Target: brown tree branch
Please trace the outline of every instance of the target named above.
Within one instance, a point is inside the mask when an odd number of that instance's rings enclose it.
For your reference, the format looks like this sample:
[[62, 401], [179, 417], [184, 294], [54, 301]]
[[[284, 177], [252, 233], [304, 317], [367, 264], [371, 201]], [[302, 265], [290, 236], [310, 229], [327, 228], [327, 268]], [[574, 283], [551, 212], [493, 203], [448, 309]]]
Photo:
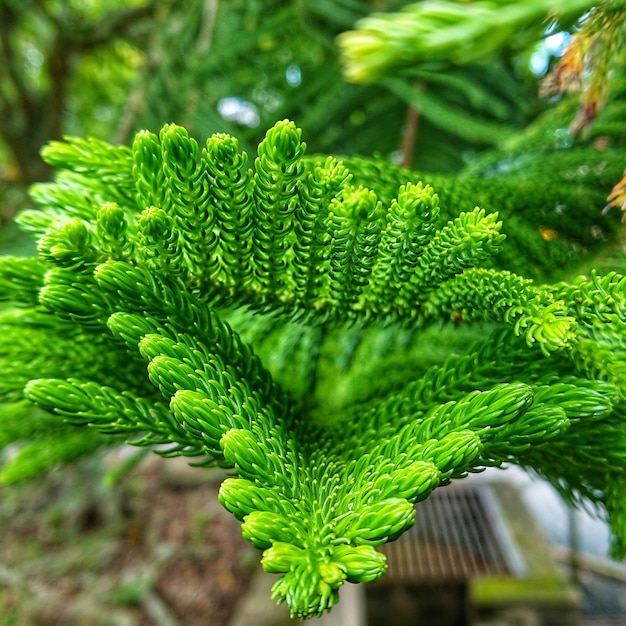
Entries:
[[[87, 53], [121, 38], [139, 42], [150, 30], [147, 26], [159, 5], [170, 4], [171, 0], [159, 3], [155, 0], [133, 8], [111, 11], [97, 21], [90, 21], [64, 3], [54, 13], [40, 0], [27, 1], [17, 9], [9, 7], [6, 3], [0, 2], [0, 71], [4, 74], [8, 89], [0, 93], [0, 135], [11, 153], [22, 183], [26, 185], [47, 177], [48, 169], [39, 156], [40, 146], [52, 139], [59, 139], [63, 133], [63, 122], [67, 106], [68, 90], [76, 60]], [[27, 11], [35, 11], [53, 27], [53, 37], [46, 54], [44, 70], [48, 78], [48, 89], [36, 91], [28, 86], [21, 71], [22, 62], [12, 34]], [[143, 24], [147, 25], [145, 29], [137, 28]]]
[[404, 131], [401, 149], [402, 158], [400, 163], [401, 167], [408, 168], [412, 166], [414, 160], [415, 146], [417, 138], [419, 125], [419, 111], [414, 105], [409, 105], [406, 114]]
[[198, 53], [205, 53], [209, 51], [212, 45], [213, 35], [215, 28], [217, 13], [219, 6], [219, 0], [205, 0], [203, 8], [202, 22], [200, 31], [197, 42], [196, 47]]
[[[420, 111], [415, 105], [409, 105], [406, 114], [403, 138], [401, 148], [401, 153], [402, 157], [400, 165], [406, 168], [412, 167], [415, 156], [415, 149], [417, 141], [419, 129]], [[418, 81], [416, 85], [417, 89], [424, 89], [424, 84]]]
[[146, 22], [154, 16], [159, 3], [153, 1], [141, 6], [110, 12], [95, 22], [72, 23], [73, 19], [58, 24], [59, 32], [63, 32], [70, 47], [75, 51], [84, 53], [105, 45], [118, 38], [128, 38], [133, 39], [133, 31], [141, 22]]
[[[34, 105], [31, 92], [27, 86], [19, 69], [21, 64], [16, 57], [15, 52], [13, 48], [11, 39], [14, 28], [17, 22], [17, 16], [13, 10], [3, 5], [0, 14], [0, 59], [1, 67], [4, 68], [7, 77], [17, 96], [21, 109], [27, 113], [31, 113]], [[10, 103], [5, 94], [0, 94], [3, 102]]]

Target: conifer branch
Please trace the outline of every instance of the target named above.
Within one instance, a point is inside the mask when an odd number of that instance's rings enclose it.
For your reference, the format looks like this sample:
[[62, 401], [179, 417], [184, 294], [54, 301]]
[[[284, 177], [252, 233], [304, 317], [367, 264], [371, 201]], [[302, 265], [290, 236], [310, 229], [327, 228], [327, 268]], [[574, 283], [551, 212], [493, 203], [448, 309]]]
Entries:
[[[199, 465], [219, 464], [236, 472], [221, 485], [219, 501], [242, 522], [242, 535], [263, 552], [262, 567], [280, 575], [272, 594], [303, 619], [332, 608], [344, 582], [372, 582], [385, 573], [385, 558], [375, 547], [396, 538], [414, 523], [415, 505], [436, 489], [481, 468], [513, 462], [542, 473], [572, 499], [585, 498], [608, 512], [619, 548], [626, 545], [623, 514], [623, 419], [626, 414], [626, 279], [619, 275], [581, 277], [570, 283], [544, 286], [494, 266], [507, 245], [498, 213], [442, 203], [432, 185], [406, 180], [406, 173], [374, 161], [305, 158], [305, 145], [296, 126], [284, 120], [269, 131], [250, 170], [235, 138], [220, 134], [209, 139], [202, 150], [183, 128], [168, 124], [159, 134], [140, 132], [129, 150], [89, 139], [53, 144], [44, 152], [48, 161], [64, 169], [54, 181], [32, 190], [43, 210], [22, 214], [21, 224], [38, 238], [37, 258], [0, 258], [0, 298], [11, 306], [0, 315], [0, 399], [21, 411], [27, 399], [40, 410], [23, 430], [0, 409], [0, 442], [21, 441], [19, 463], [0, 469], [0, 482], [91, 452], [106, 441], [153, 447], [163, 456], [193, 456]], [[330, 399], [357, 370], [361, 349], [373, 363], [384, 351], [415, 354], [416, 328], [460, 317], [462, 323], [487, 322], [495, 327], [489, 337], [429, 368], [408, 369], [402, 384]], [[28, 442], [41, 426], [50, 433]]]

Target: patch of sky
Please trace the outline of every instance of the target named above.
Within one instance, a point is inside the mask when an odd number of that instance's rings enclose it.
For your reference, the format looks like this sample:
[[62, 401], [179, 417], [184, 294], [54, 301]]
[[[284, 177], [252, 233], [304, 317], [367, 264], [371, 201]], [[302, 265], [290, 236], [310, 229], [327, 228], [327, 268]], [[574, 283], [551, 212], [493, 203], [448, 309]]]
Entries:
[[228, 121], [232, 121], [251, 128], [257, 127], [260, 123], [260, 116], [257, 107], [252, 103], [240, 97], [225, 97], [219, 100], [217, 107], [218, 111], [222, 118]]
[[300, 67], [296, 64], [290, 64], [287, 68], [285, 74], [286, 81], [290, 87], [297, 87], [301, 84], [302, 80], [302, 75]]
[[560, 57], [569, 43], [571, 39], [570, 33], [564, 31], [560, 31], [548, 35], [538, 46], [534, 53], [530, 56], [530, 70], [537, 76], [544, 76], [549, 69], [550, 59], [556, 57]]

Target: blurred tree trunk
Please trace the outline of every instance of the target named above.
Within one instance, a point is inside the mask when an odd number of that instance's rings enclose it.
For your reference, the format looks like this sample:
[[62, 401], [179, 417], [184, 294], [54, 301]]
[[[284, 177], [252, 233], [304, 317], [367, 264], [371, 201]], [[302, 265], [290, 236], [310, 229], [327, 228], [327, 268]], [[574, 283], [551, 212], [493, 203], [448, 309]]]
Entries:
[[[144, 41], [157, 5], [154, 1], [128, 8], [111, 9], [97, 19], [91, 18], [62, 4], [60, 8], [42, 0], [33, 0], [19, 3], [0, 0], [0, 136], [14, 166], [5, 171], [5, 178], [10, 176], [10, 183], [24, 187], [49, 177], [49, 169], [39, 156], [40, 148], [48, 141], [61, 138], [64, 133], [70, 87], [73, 76], [82, 57], [96, 49], [107, 46], [117, 39], [125, 39], [138, 46]], [[36, 80], [28, 75], [29, 63], [28, 54], [40, 54], [42, 58], [41, 71]], [[45, 34], [37, 39], [38, 50], [29, 49], [28, 37], [32, 38], [40, 32]]]

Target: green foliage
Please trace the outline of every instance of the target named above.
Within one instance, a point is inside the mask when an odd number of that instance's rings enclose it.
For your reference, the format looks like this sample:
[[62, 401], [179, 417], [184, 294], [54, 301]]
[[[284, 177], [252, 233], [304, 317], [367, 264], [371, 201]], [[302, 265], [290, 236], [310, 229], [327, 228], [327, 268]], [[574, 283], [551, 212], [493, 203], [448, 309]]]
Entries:
[[428, 64], [434, 61], [463, 65], [489, 55], [507, 45], [522, 48], [542, 36], [538, 29], [547, 18], [576, 18], [594, 5], [588, 0], [537, 0], [521, 3], [514, 0], [496, 0], [485, 2], [461, 3], [448, 0], [427, 0], [405, 6], [402, 12], [373, 14], [358, 22], [356, 30], [343, 33], [338, 39], [344, 55], [345, 71], [348, 79], [354, 82], [370, 82], [380, 78], [400, 65]]
[[[623, 426], [626, 386], [621, 356], [626, 348], [626, 278], [614, 273], [544, 286], [513, 273], [499, 252], [508, 249], [499, 215], [474, 206], [472, 193], [493, 199], [502, 193], [504, 181], [463, 181], [459, 190], [442, 177], [442, 195], [410, 173], [374, 160], [307, 157], [299, 128], [286, 120], [269, 129], [250, 168], [234, 137], [217, 133], [201, 149], [183, 128], [168, 124], [159, 134], [140, 132], [129, 150], [90, 139], [49, 144], [43, 156], [61, 170], [55, 180], [32, 190], [40, 208], [20, 215], [20, 222], [38, 241], [38, 257], [0, 257], [0, 298], [9, 304], [0, 318], [1, 443], [27, 442], [0, 475], [5, 483], [44, 466], [122, 439], [167, 456], [185, 455], [199, 465], [217, 465], [235, 470], [220, 488], [220, 503], [242, 522], [242, 535], [263, 552], [262, 567], [280, 576], [272, 595], [303, 619], [319, 614], [336, 603], [343, 582], [373, 582], [385, 572], [385, 559], [376, 547], [401, 535], [415, 521], [415, 505], [438, 487], [482, 468], [512, 462], [542, 473], [572, 499], [587, 499], [607, 513], [616, 537], [616, 552], [625, 545], [622, 479], [626, 443]], [[451, 340], [430, 363], [420, 360], [422, 330], [452, 320], [463, 327], [445, 329]], [[40, 407], [33, 417], [23, 418], [27, 401]], [[448, 192], [470, 203], [441, 202]], [[469, 332], [465, 326], [475, 321], [484, 323]]]
[[477, 205], [489, 212], [497, 212], [503, 222], [501, 232], [506, 235], [506, 244], [491, 264], [540, 281], [553, 281], [571, 275], [571, 268], [579, 266], [586, 269], [590, 262], [613, 236], [618, 224], [613, 211], [602, 215], [608, 193], [622, 175], [626, 144], [623, 131], [625, 83], [623, 76], [614, 76], [612, 92], [605, 106], [585, 136], [573, 136], [568, 129], [579, 106], [577, 97], [568, 97], [541, 115], [522, 132], [517, 133], [499, 146], [476, 157], [456, 175], [427, 172], [409, 172], [386, 162], [352, 156], [343, 159], [357, 182], [369, 181], [380, 197], [390, 200], [400, 184], [413, 177], [426, 181], [437, 191], [442, 220], [453, 219], [459, 211], [470, 211]]

